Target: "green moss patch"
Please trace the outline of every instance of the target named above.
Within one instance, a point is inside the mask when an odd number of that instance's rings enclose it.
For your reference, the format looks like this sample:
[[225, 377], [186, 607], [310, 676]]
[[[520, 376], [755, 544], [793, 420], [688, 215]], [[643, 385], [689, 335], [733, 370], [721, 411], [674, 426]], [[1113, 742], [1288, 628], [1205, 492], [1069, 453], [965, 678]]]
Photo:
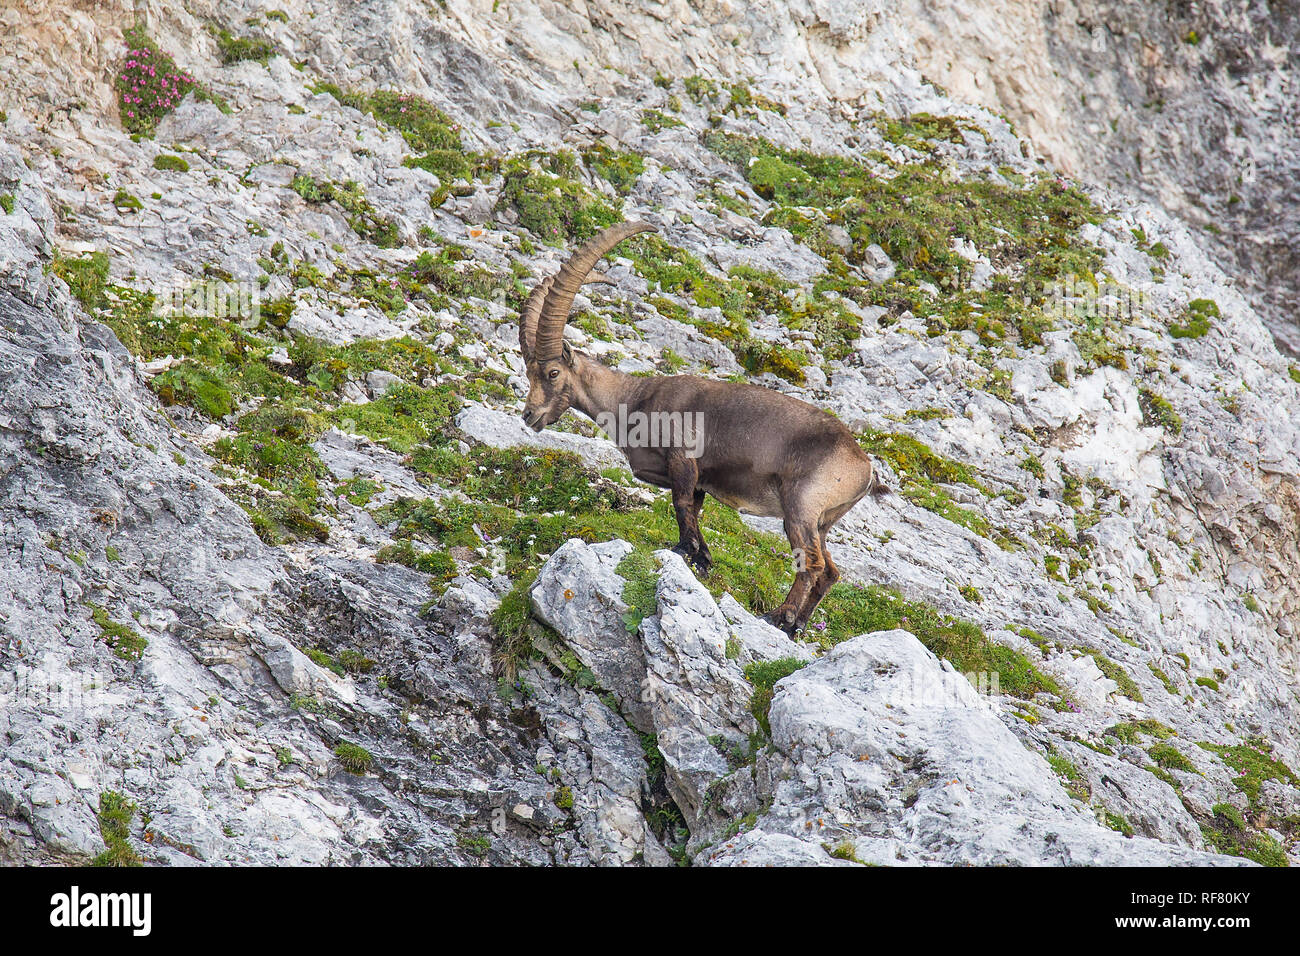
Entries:
[[657, 567], [653, 558], [647, 551], [634, 549], [619, 564], [617, 572], [625, 581], [621, 599], [630, 607], [623, 617], [624, 626], [633, 633], [638, 629], [642, 620], [657, 613]]
[[986, 493], [991, 493], [971, 467], [936, 453], [921, 441], [906, 433], [883, 432], [868, 428], [859, 433], [859, 443], [866, 451], [889, 462], [902, 480], [923, 480], [935, 483], [964, 484]]
[[[227, 475], [252, 484], [225, 484], [222, 489], [247, 511], [259, 535], [274, 545], [306, 537], [323, 540], [328, 533], [318, 514], [329, 507], [321, 487], [329, 476], [310, 444], [331, 424], [368, 436], [402, 453], [412, 453], [418, 470], [438, 471], [443, 466], [453, 419], [462, 398], [510, 395], [501, 374], [462, 365], [422, 341], [406, 338], [335, 346], [285, 331], [291, 300], [270, 303], [257, 315], [244, 317], [233, 307], [223, 314], [159, 313], [150, 294], [107, 284], [108, 259], [97, 256], [79, 260], [57, 259], [55, 267], [132, 353], [147, 361], [169, 355], [182, 361], [149, 383], [164, 405], [189, 405], [208, 418], [224, 418], [236, 433], [217, 442], [212, 450]], [[432, 304], [487, 292], [493, 285], [488, 272], [468, 261], [464, 249], [449, 244], [423, 254], [404, 271], [387, 276], [362, 271], [338, 272], [330, 279], [300, 270], [309, 285], [323, 293], [348, 295], [400, 308], [410, 298], [422, 297]], [[374, 369], [387, 370], [402, 380], [374, 401], [360, 406], [339, 405], [342, 386]], [[461, 380], [427, 388], [416, 383], [462, 371]], [[277, 347], [286, 348], [290, 364], [273, 364], [269, 359]]]
[[1212, 807], [1212, 818], [1202, 821], [1202, 831], [1207, 843], [1219, 852], [1248, 858], [1266, 866], [1289, 866], [1285, 851], [1281, 844], [1262, 829], [1267, 826], [1275, 826], [1292, 836], [1300, 825], [1300, 819], [1293, 815], [1280, 820], [1268, 813], [1260, 801], [1260, 791], [1265, 781], [1274, 780], [1293, 787], [1300, 785], [1292, 770], [1272, 755], [1272, 745], [1257, 736], [1240, 745], [1219, 745], [1198, 741], [1198, 746], [1216, 755], [1235, 772], [1234, 785], [1246, 795], [1249, 806], [1245, 814], [1230, 804], [1220, 803]]
[[428, 443], [437, 433], [448, 427], [460, 405], [458, 397], [447, 388], [428, 389], [402, 383], [389, 388], [382, 396], [362, 405], [341, 405], [328, 414], [329, 419], [347, 430], [364, 435], [400, 453], [411, 453], [418, 445]]
[[[1091, 277], [1101, 262], [1099, 250], [1077, 238], [1082, 224], [1099, 221], [1099, 213], [1083, 193], [1050, 179], [1020, 188], [1001, 179], [952, 181], [931, 165], [907, 165], [885, 172], [846, 157], [780, 148], [765, 140], [714, 131], [706, 136], [706, 146], [736, 164], [754, 188], [782, 208], [813, 207], [826, 211], [830, 221], [847, 229], [853, 244], [846, 258], [860, 264], [869, 245], [878, 243], [897, 264], [917, 270], [932, 281], [959, 289], [970, 264], [950, 248], [951, 237], [968, 239], [1002, 271], [1002, 266], [1018, 265], [1028, 281], [1023, 290], [1041, 299], [1044, 290], [1030, 286], [1076, 274]], [[948, 138], [961, 133], [945, 118], [931, 118], [916, 128]], [[816, 250], [827, 255], [832, 249], [823, 247]]]
[[118, 189], [115, 193], [112, 201], [114, 206], [120, 211], [125, 212], [134, 212], [142, 209], [143, 205], [139, 198], [124, 189]]
[[1177, 686], [1169, 677], [1165, 672], [1152, 662], [1148, 662], [1147, 666], [1151, 672], [1162, 684], [1168, 693], [1177, 696], [1179, 692]]
[[374, 763], [374, 756], [368, 751], [359, 745], [343, 742], [336, 746], [334, 752], [340, 763], [347, 772], [356, 775], [363, 775], [371, 770]]
[[1130, 838], [1134, 836], [1135, 832], [1132, 826], [1123, 815], [1106, 810], [1101, 810], [1101, 820], [1106, 827]]
[[132, 628], [114, 621], [103, 607], [87, 601], [86, 606], [91, 610], [93, 620], [100, 629], [102, 638], [113, 650], [116, 655], [124, 660], [132, 661], [141, 659], [148, 644], [147, 640]]
[[333, 202], [345, 212], [350, 227], [360, 236], [372, 242], [380, 248], [395, 248], [401, 244], [400, 234], [396, 225], [390, 218], [384, 216], [365, 198], [361, 187], [353, 181], [337, 182], [319, 180], [304, 174], [297, 174], [291, 184], [291, 188], [310, 203], [316, 204]]
[[99, 294], [106, 304], [98, 314], [131, 352], [147, 361], [169, 355], [183, 360], [180, 364], [155, 377], [149, 384], [165, 405], [186, 404], [210, 418], [230, 417], [244, 400], [261, 399], [260, 407], [235, 419], [236, 434], [217, 441], [212, 453], [223, 464], [246, 471], [264, 491], [231, 494], [248, 511], [259, 534], [274, 544], [305, 535], [320, 538], [326, 530], [314, 517], [325, 469], [309, 445], [327, 425], [319, 410], [317, 386], [293, 378], [307, 370], [295, 367], [286, 374], [265, 361], [274, 345], [230, 319], [176, 312], [158, 316], [151, 295], [115, 286]]
[[608, 182], [619, 195], [628, 195], [645, 169], [644, 160], [640, 155], [632, 152], [613, 149], [600, 143], [584, 149], [582, 153], [583, 160], [588, 169]]
[[99, 867], [135, 867], [141, 865], [141, 860], [129, 843], [130, 827], [138, 809], [137, 805], [117, 791], [106, 791], [100, 794], [97, 816], [101, 835], [107, 849], [94, 858], [91, 865]]
[[466, 149], [460, 135], [460, 126], [443, 111], [424, 98], [410, 93], [382, 90], [371, 93], [344, 90], [334, 84], [320, 83], [313, 88], [316, 93], [328, 93], [344, 105], [373, 115], [377, 121], [399, 132], [415, 154], [403, 161], [409, 167], [422, 168], [438, 176], [443, 185], [430, 201], [436, 207], [450, 194], [449, 183], [459, 180], [467, 180], [490, 173], [496, 166], [496, 160], [490, 155]]
[[279, 53], [278, 46], [269, 38], [257, 36], [238, 36], [219, 26], [212, 26], [211, 31], [217, 42], [219, 59], [226, 65], [248, 60], [264, 64]]
[[1188, 773], [1198, 773], [1192, 762], [1171, 744], [1162, 742], [1149, 747], [1147, 752], [1156, 765], [1167, 770], [1177, 770]]
[[190, 168], [188, 161], [181, 157], [167, 154], [160, 154], [153, 160], [153, 167], [158, 170], [165, 171], [188, 172]]
[[380, 549], [376, 556], [376, 561], [382, 563], [397, 563], [421, 572], [431, 575], [441, 582], [448, 582], [456, 577], [459, 572], [455, 560], [445, 551], [436, 550], [428, 551], [418, 550], [410, 540], [404, 540]]
[[940, 485], [947, 484], [963, 484], [977, 489], [988, 496], [993, 491], [980, 480], [976, 472], [968, 466], [936, 453], [925, 444], [909, 434], [897, 432], [885, 432], [867, 428], [858, 435], [859, 444], [868, 452], [888, 462], [899, 477], [901, 494], [912, 503], [931, 511], [977, 534], [994, 540], [1007, 550], [1016, 546], [1006, 532], [993, 528], [984, 516], [974, 510], [956, 504]]
[[[906, 311], [925, 316], [928, 335], [975, 332], [980, 350], [972, 355], [989, 373], [972, 384], [1010, 402], [1010, 375], [995, 360], [1016, 347], [1041, 346], [1044, 334], [1063, 319], [1080, 327], [1073, 332], [1089, 367], [1104, 364], [1126, 367], [1124, 351], [1115, 345], [1114, 320], [1061, 307], [1056, 284], [1077, 276], [1091, 283], [1102, 260], [1100, 249], [1080, 238], [1083, 225], [1100, 221], [1101, 213], [1082, 192], [1056, 179], [1002, 178], [956, 180], [936, 162], [899, 165], [878, 154], [867, 161], [778, 147], [765, 140], [714, 131], [706, 135], [706, 145], [736, 165], [753, 188], [774, 204], [762, 220], [765, 225], [784, 228], [829, 261], [828, 276], [817, 284], [817, 292], [834, 291], [862, 305], [886, 308], [883, 324]], [[961, 139], [964, 130], [979, 128], [954, 118], [921, 116], [910, 122], [887, 121], [886, 136], [923, 151], [937, 141]], [[990, 260], [995, 271], [990, 288], [971, 289], [971, 262], [952, 248], [953, 238], [966, 239]], [[882, 283], [864, 283], [850, 268], [865, 265], [871, 245], [878, 243], [898, 266], [894, 276]], [[845, 338], [818, 329], [818, 341], [831, 359]]]
[[657, 133], [667, 129], [680, 127], [684, 125], [681, 120], [656, 109], [646, 109], [641, 112], [641, 123], [650, 133]]
[[1201, 338], [1209, 332], [1212, 320], [1220, 317], [1220, 312], [1216, 302], [1210, 299], [1199, 298], [1190, 301], [1181, 317], [1182, 322], [1171, 322], [1168, 327], [1170, 335], [1175, 338]]
[[1213, 807], [1211, 821], [1202, 824], [1202, 832], [1207, 844], [1220, 853], [1248, 858], [1264, 866], [1279, 867], [1290, 866], [1285, 851], [1279, 842], [1268, 834], [1258, 831], [1248, 824], [1239, 810], [1229, 804], [1221, 803]]
[[1106, 730], [1106, 734], [1117, 738], [1124, 744], [1138, 744], [1142, 736], [1150, 736], [1162, 741], [1176, 735], [1175, 731], [1166, 725], [1154, 719], [1145, 719], [1141, 720], [1117, 723]]
[[754, 688], [750, 704], [750, 711], [765, 735], [771, 737], [771, 730], [769, 719], [770, 708], [774, 693], [774, 686], [781, 679], [806, 666], [807, 662], [794, 658], [783, 658], [773, 661], [753, 662], [745, 668], [744, 675]]
[[1181, 417], [1173, 408], [1169, 401], [1150, 389], [1144, 387], [1139, 389], [1139, 406], [1142, 413], [1144, 426], [1159, 427], [1173, 435], [1181, 434], [1183, 422]]
[[1142, 702], [1143, 698], [1139, 688], [1124, 668], [1099, 651], [1081, 647], [1080, 650], [1092, 657], [1103, 675], [1116, 683], [1117, 687], [1116, 692], [1137, 702]]
[[517, 213], [519, 224], [546, 242], [554, 245], [586, 241], [601, 229], [623, 220], [621, 212], [605, 199], [592, 191], [577, 178], [577, 159], [570, 153], [548, 154], [535, 152], [511, 159], [503, 165], [504, 183], [498, 208], [510, 207]]
[[795, 289], [793, 284], [771, 273], [743, 266], [733, 267], [725, 277], [714, 273], [689, 251], [673, 246], [657, 236], [639, 236], [625, 246], [637, 270], [658, 293], [672, 293], [691, 302], [700, 309], [718, 308], [723, 320], [697, 318], [691, 309], [662, 295], [652, 295], [649, 301], [665, 316], [694, 326], [727, 346], [750, 375], [769, 372], [796, 384], [803, 384], [809, 357], [803, 351], [759, 338], [754, 335], [750, 324], [766, 316], [774, 317], [789, 329], [813, 332], [826, 359], [842, 358], [851, 351], [850, 344], [860, 332], [860, 322], [851, 312], [816, 288], [812, 296], [786, 294]]
[[1200, 747], [1219, 756], [1223, 763], [1235, 771], [1234, 785], [1247, 795], [1252, 807], [1258, 805], [1260, 788], [1265, 780], [1276, 780], [1293, 786], [1300, 786], [1300, 781], [1288, 766], [1273, 757], [1271, 745], [1261, 739], [1255, 738], [1245, 744], [1232, 746], [1198, 742]]
[[165, 405], [184, 404], [195, 408], [209, 418], [218, 419], [231, 414], [236, 408], [236, 400], [225, 381], [216, 374], [193, 362], [185, 362], [155, 378], [150, 384]]
[[1062, 781], [1067, 791], [1074, 799], [1087, 803], [1091, 795], [1090, 788], [1085, 777], [1075, 764], [1065, 756], [1053, 750], [1046, 754], [1046, 758], [1052, 769]]
[[[760, 110], [785, 115], [787, 111], [787, 106], [764, 95], [754, 92], [748, 83], [739, 80], [726, 83], [726, 89], [730, 96], [725, 111], [738, 115], [748, 111]], [[690, 91], [688, 87], [688, 96]]]
[[100, 251], [77, 257], [65, 257], [56, 252], [52, 264], [53, 272], [67, 283], [72, 293], [87, 311], [92, 314], [106, 303], [105, 290], [108, 282], [110, 265], [108, 255]]
[[[458, 298], [475, 297], [487, 299], [509, 287], [509, 283], [489, 269], [476, 263], [468, 250], [457, 244], [443, 242], [436, 252], [424, 250], [406, 270], [415, 286], [431, 287], [446, 295]], [[414, 294], [424, 290], [415, 288], [408, 291]]]
[[847, 638], [868, 632], [901, 628], [909, 631], [937, 656], [950, 660], [957, 669], [991, 685], [995, 673], [1000, 692], [1017, 698], [1030, 699], [1037, 693], [1046, 692], [1064, 700], [1066, 694], [1051, 677], [1041, 672], [1019, 652], [990, 640], [978, 625], [943, 613], [931, 605], [906, 599], [896, 591], [872, 585], [867, 587], [839, 583], [832, 588], [814, 616], [813, 632], [822, 646], [829, 647]]
[[934, 115], [927, 112], [919, 112], [896, 118], [879, 112], [873, 120], [877, 128], [888, 142], [907, 147], [923, 153], [935, 153], [937, 142], [965, 143], [964, 130], [976, 132], [987, 137], [979, 126], [971, 121], [959, 117]]
[[717, 81], [700, 75], [687, 76], [683, 81], [685, 92], [690, 99], [697, 104], [701, 104], [719, 95], [721, 87]]

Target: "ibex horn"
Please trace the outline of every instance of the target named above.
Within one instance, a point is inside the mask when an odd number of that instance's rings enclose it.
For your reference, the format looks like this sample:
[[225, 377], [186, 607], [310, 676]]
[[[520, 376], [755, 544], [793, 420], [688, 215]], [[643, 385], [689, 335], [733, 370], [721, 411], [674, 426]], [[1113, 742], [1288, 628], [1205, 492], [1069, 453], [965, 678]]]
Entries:
[[[575, 296], [599, 260], [608, 252], [625, 239], [642, 232], [653, 231], [657, 228], [646, 222], [627, 222], [608, 227], [575, 252], [554, 277], [538, 285], [550, 285], [545, 292], [536, 326], [534, 358], [539, 363], [559, 358], [562, 353], [564, 328]], [[524, 336], [524, 314], [521, 312], [521, 343]], [[526, 311], [539, 291], [535, 290], [524, 310]]]

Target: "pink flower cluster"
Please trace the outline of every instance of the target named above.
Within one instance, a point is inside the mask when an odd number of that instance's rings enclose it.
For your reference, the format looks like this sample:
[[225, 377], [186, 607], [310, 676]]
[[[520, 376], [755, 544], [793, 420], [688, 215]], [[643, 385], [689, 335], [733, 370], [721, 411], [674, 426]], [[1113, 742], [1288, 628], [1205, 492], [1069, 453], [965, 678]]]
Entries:
[[169, 59], [147, 48], [129, 48], [122, 72], [118, 77], [117, 84], [122, 109], [126, 118], [135, 122], [126, 124], [137, 132], [142, 123], [151, 128], [155, 120], [175, 107], [196, 82], [188, 72], [178, 70]]

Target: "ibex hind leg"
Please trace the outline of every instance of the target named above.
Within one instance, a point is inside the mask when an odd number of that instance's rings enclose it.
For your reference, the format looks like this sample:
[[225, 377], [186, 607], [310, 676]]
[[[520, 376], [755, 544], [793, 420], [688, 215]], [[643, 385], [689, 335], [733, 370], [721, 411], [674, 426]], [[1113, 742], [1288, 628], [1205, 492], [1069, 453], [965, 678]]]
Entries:
[[791, 545], [796, 579], [781, 605], [765, 616], [765, 620], [793, 636], [798, 629], [804, 605], [816, 582], [823, 572], [824, 565], [816, 519], [786, 508], [785, 531]]
[[[804, 595], [790, 630], [790, 634], [803, 630], [827, 592], [839, 581], [841, 576], [829, 552], [826, 539], [830, 529], [864, 497], [874, 484], [873, 468], [868, 458], [854, 454], [849, 461], [844, 462], [832, 474], [834, 481], [826, 483], [822, 497], [833, 502], [820, 515], [816, 527], [818, 569]], [[846, 478], [850, 480], [850, 487], [854, 489], [851, 496], [845, 501], [842, 490]]]
[[794, 632], [802, 631], [827, 592], [840, 580], [841, 576], [826, 545], [826, 534], [829, 529], [828, 525], [820, 530], [819, 539], [820, 550], [823, 563], [822, 573], [814, 582], [800, 610], [794, 625]]

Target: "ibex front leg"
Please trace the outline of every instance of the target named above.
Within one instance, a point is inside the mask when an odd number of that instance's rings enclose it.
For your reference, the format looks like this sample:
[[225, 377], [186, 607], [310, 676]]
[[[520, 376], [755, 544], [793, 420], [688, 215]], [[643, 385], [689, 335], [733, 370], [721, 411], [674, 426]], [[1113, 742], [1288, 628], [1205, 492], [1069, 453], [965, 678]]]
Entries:
[[697, 487], [698, 473], [695, 459], [675, 451], [669, 455], [667, 464], [674, 510], [679, 530], [679, 544], [672, 550], [685, 557], [702, 574], [707, 573], [713, 564], [709, 550], [700, 530], [698, 521], [704, 498], [704, 492]]

